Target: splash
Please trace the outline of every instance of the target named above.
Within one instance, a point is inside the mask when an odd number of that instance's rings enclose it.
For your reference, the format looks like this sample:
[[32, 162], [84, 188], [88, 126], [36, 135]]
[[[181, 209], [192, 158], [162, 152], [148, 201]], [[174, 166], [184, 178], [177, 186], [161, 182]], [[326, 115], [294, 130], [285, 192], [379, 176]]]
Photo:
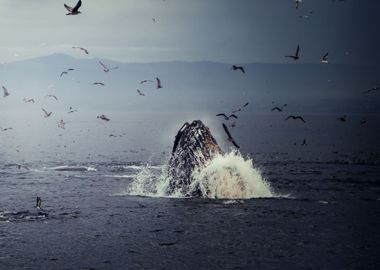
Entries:
[[204, 197], [218, 199], [246, 199], [264, 197], [273, 197], [274, 195], [268, 182], [262, 176], [259, 170], [254, 167], [251, 159], [242, 157], [238, 151], [222, 154], [216, 156], [206, 164], [204, 168], [193, 172], [192, 177], [192, 183], [187, 194], [181, 190], [177, 190], [169, 196], [167, 192], [169, 185], [170, 179], [167, 174], [167, 166], [163, 166], [160, 172], [149, 169], [149, 167], [144, 168], [135, 178], [128, 192], [129, 195], [151, 196], [160, 197], [176, 197], [181, 198], [186, 197], [195, 189], [200, 188]]

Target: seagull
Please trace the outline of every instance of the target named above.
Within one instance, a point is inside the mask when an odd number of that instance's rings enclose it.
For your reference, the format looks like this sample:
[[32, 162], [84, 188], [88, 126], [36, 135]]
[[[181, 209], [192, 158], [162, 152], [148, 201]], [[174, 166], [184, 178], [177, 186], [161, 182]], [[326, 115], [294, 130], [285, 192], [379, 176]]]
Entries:
[[38, 209], [42, 209], [41, 208], [42, 201], [40, 197], [37, 197], [36, 200], [36, 206], [34, 206]]
[[91, 84], [96, 85], [100, 85], [104, 86], [105, 84], [101, 82], [95, 82]]
[[342, 122], [346, 122], [347, 121], [346, 117], [348, 116], [345, 115], [341, 117], [339, 117], [336, 119]]
[[234, 113], [241, 111], [242, 109], [243, 108], [249, 105], [249, 102], [246, 103], [241, 107], [231, 112]]
[[156, 79], [157, 84], [156, 89], [158, 89], [162, 88], [161, 82], [159, 78], [157, 76]]
[[140, 96], [145, 96], [144, 92], [143, 94], [138, 88], [137, 91]]
[[35, 103], [35, 102], [34, 98], [23, 98], [23, 101], [26, 103], [31, 102]]
[[284, 120], [292, 119], [297, 120], [298, 119], [305, 123], [305, 120], [302, 118], [304, 117], [291, 115], [289, 116]]
[[99, 64], [103, 67], [103, 71], [106, 72], [108, 72], [112, 69], [117, 69], [120, 67], [117, 66], [110, 68], [105, 65], [105, 64], [100, 61], [99, 60]]
[[65, 15], [77, 15], [82, 13], [79, 10], [80, 7], [82, 3], [81, 0], [79, 0], [74, 8], [71, 7], [65, 4], [64, 3], [64, 7], [70, 12]]
[[61, 129], [65, 129], [65, 126], [66, 122], [65, 122], [61, 119], [59, 123], [58, 122], [58, 127], [63, 128]]
[[7, 89], [6, 87], [2, 86], [2, 88], [4, 92], [3, 97], [6, 97], [10, 95], [10, 94]]
[[364, 91], [365, 94], [370, 94], [368, 93], [374, 92], [380, 90], [380, 89], [379, 85], [378, 87], [374, 87], [368, 90]]
[[54, 95], [50, 94], [48, 95], [47, 96], [47, 97], [51, 97], [58, 101], [58, 98]]
[[75, 69], [72, 68], [70, 68], [65, 71], [61, 72], [60, 77], [62, 77], [64, 75], [68, 74], [69, 71], [73, 71]]
[[6, 131], [14, 129], [12, 127], [4, 128], [0, 127], [1, 132], [2, 131]]
[[43, 117], [48, 118], [50, 115], [51, 117], [52, 112], [49, 112], [49, 113], [44, 109], [42, 108], [43, 113], [44, 111], [45, 116]]
[[232, 137], [226, 125], [224, 123], [222, 124], [224, 129], [227, 134], [228, 138], [228, 142], [229, 140], [235, 147], [240, 148], [236, 143]]
[[327, 64], [328, 63], [328, 59], [327, 58], [329, 53], [327, 52], [323, 57], [321, 61], [321, 63]]
[[271, 111], [275, 111], [276, 110], [280, 112], [282, 112], [284, 107], [288, 106], [286, 105], [288, 104], [283, 104], [285, 105], [281, 106], [281, 108], [276, 106], [277, 107], [272, 108]]
[[295, 59], [293, 60], [298, 60], [299, 58], [299, 49], [300, 49], [298, 44], [295, 55], [288, 55], [284, 57], [287, 57]]
[[139, 82], [141, 83], [139, 84], [142, 84], [148, 82], [154, 82], [151, 80], [143, 80]]
[[229, 120], [229, 118], [234, 117], [232, 118], [238, 119], [238, 117], [234, 114], [229, 115], [231, 116], [227, 116], [223, 113], [220, 113], [215, 116], [224, 116], [225, 120]]
[[296, 9], [298, 9], [299, 5], [302, 1], [303, 0], [295, 0], [295, 5]]
[[99, 116], [96, 117], [98, 118], [105, 121], [110, 121], [110, 119], [103, 114]]
[[69, 109], [68, 113], [78, 112], [76, 111], [78, 110], [71, 108], [73, 107], [69, 107]]
[[244, 74], [245, 72], [245, 71], [243, 67], [241, 66], [239, 66], [233, 65], [232, 68], [235, 72], [235, 70], [241, 70]]
[[79, 47], [75, 46], [71, 48], [78, 49], [82, 50], [85, 54], [89, 54], [88, 50], [82, 47]]

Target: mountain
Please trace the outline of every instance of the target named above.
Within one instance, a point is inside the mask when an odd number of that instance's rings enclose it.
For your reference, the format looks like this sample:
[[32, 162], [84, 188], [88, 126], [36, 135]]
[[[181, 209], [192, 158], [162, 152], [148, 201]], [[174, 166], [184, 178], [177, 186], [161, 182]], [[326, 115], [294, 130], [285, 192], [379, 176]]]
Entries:
[[[380, 70], [378, 66], [291, 63], [287, 64], [271, 64], [255, 63], [243, 65], [247, 74], [231, 70], [231, 65], [217, 62], [183, 62], [179, 61], [150, 63], [123, 63], [110, 60], [93, 58], [79, 59], [64, 54], [56, 54], [48, 56], [10, 63], [0, 64], [0, 84], [6, 86], [11, 94], [8, 98], [0, 98], [0, 110], [9, 110], [26, 107], [22, 101], [23, 97], [34, 97], [40, 106], [48, 106], [46, 94], [54, 94], [59, 97], [59, 103], [53, 106], [63, 110], [70, 106], [79, 107], [85, 110], [147, 110], [174, 111], [178, 110], [228, 112], [246, 102], [250, 102], [249, 111], [269, 112], [272, 106], [287, 103], [290, 110], [298, 112], [325, 113], [355, 112], [368, 113], [379, 112], [380, 92], [369, 95], [362, 94], [365, 90], [379, 85], [378, 76]], [[99, 60], [111, 67], [118, 66], [119, 68], [106, 73], [100, 65]], [[155, 77], [160, 77], [163, 88], [156, 89]], [[74, 71], [60, 77], [61, 72], [73, 67]], [[103, 82], [106, 86], [92, 85], [96, 81]], [[154, 80], [143, 84], [139, 82], [143, 80]], [[137, 89], [143, 92], [145, 96], [138, 95]]]

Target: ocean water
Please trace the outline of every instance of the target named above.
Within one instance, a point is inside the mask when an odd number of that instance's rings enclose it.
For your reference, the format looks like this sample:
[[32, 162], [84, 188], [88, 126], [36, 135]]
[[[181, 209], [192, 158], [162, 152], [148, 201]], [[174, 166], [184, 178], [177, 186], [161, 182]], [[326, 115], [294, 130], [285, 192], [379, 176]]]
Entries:
[[[7, 120], [13, 126], [12, 130], [0, 133], [0, 269], [379, 269], [380, 180], [379, 118], [366, 116], [367, 126], [360, 126], [361, 115], [352, 116], [346, 124], [338, 122], [335, 115], [306, 115], [307, 125], [284, 121], [285, 115], [268, 116], [243, 114], [231, 132], [241, 147], [240, 153], [233, 151], [221, 129], [221, 121], [212, 116], [194, 114], [169, 116], [165, 114], [137, 114], [120, 115], [110, 113], [111, 121], [107, 123], [99, 121], [92, 114], [79, 116], [68, 121], [65, 131], [57, 127], [58, 119], [46, 119], [41, 123], [19, 119]], [[169, 197], [163, 192], [166, 181], [165, 172], [175, 134], [184, 122], [202, 118], [227, 153], [213, 161], [198, 176], [198, 180], [213, 189], [209, 198], [185, 198], [180, 193]], [[42, 209], [35, 208], [36, 196], [42, 197]], [[216, 178], [211, 184], [203, 181], [205, 175]], [[233, 168], [233, 174], [227, 174], [225, 168]], [[308, 144], [301, 145], [304, 138]]]

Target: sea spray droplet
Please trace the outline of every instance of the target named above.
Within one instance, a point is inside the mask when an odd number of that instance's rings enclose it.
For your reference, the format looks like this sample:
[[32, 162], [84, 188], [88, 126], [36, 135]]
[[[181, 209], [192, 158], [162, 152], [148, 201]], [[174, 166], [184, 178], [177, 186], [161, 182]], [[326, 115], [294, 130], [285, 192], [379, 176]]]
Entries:
[[[252, 160], [248, 158], [244, 159], [237, 150], [232, 152], [218, 155], [208, 162], [204, 168], [198, 171], [194, 171], [192, 177], [193, 179], [190, 188], [190, 194], [192, 189], [201, 188], [202, 194], [206, 194], [204, 197], [222, 199], [244, 199], [264, 197], [274, 197], [270, 185], [261, 175], [260, 171], [253, 167]], [[160, 174], [146, 167], [135, 178], [129, 190], [128, 194], [133, 195], [163, 197], [168, 197], [167, 191], [169, 187], [170, 179], [167, 174], [167, 169], [163, 168]], [[188, 195], [179, 191], [171, 193], [169, 197], [173, 197], [182, 198]]]

